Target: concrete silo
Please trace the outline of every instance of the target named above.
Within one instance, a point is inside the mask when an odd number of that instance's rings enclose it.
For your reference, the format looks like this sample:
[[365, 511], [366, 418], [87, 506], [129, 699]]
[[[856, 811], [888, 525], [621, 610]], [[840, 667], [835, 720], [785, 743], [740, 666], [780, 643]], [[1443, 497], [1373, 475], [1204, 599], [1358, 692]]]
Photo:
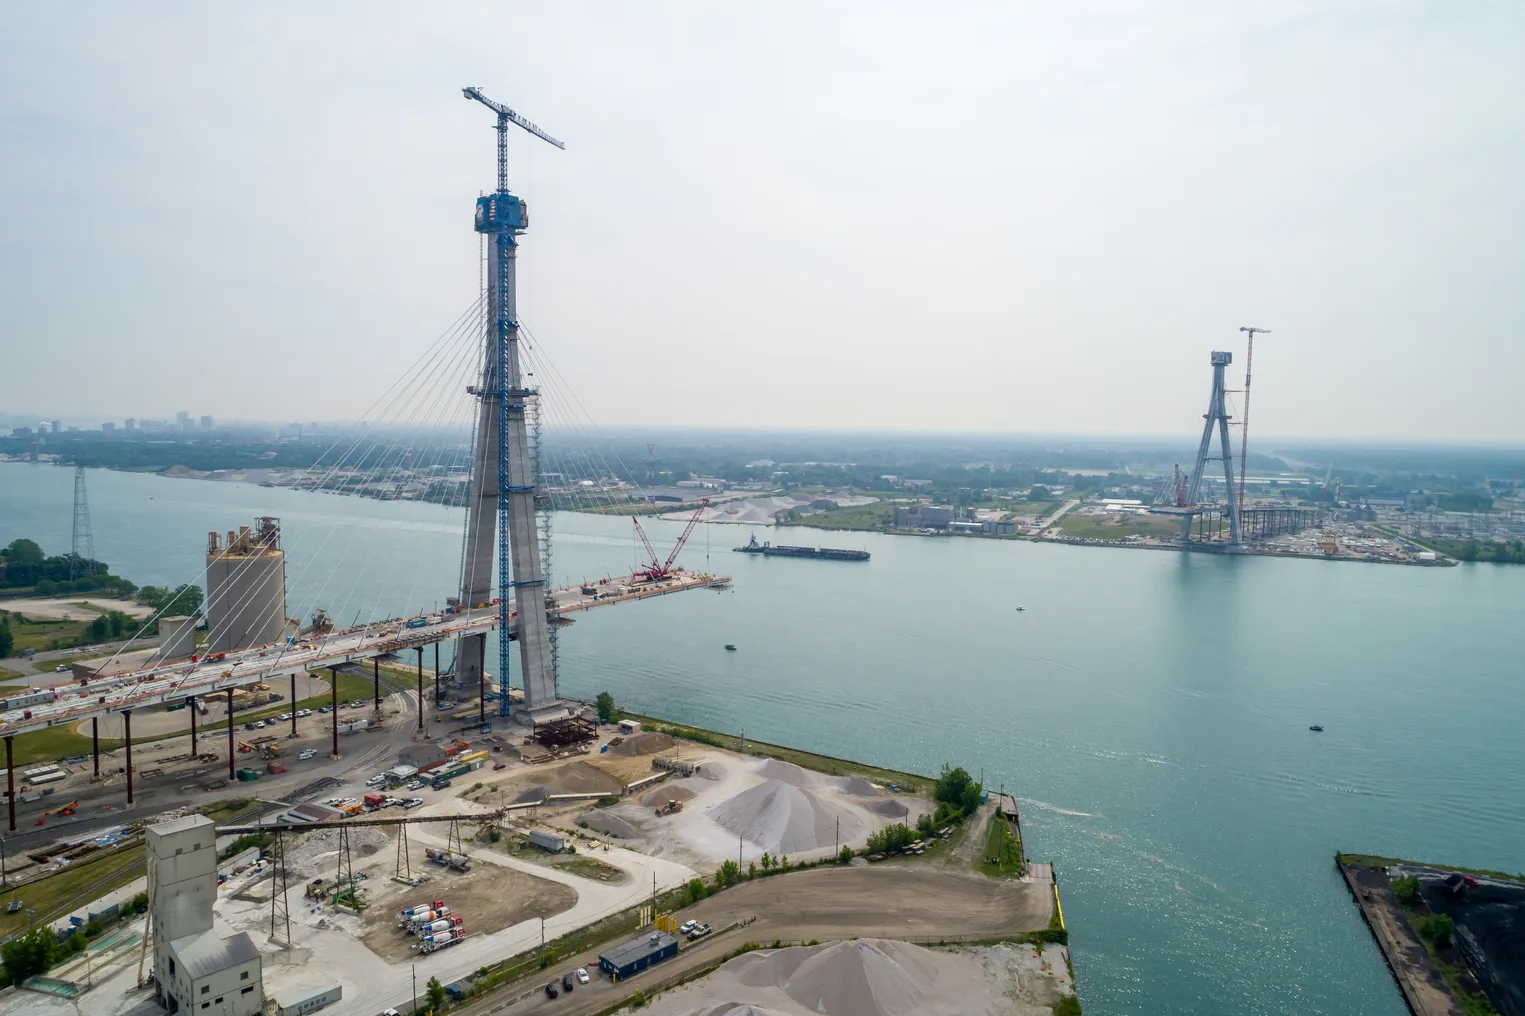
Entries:
[[285, 627], [285, 558], [279, 542], [279, 518], [259, 517], [254, 528], [242, 525], [237, 533], [228, 531], [226, 545], [222, 545], [217, 532], [208, 533], [206, 614], [209, 636], [203, 648], [208, 653], [233, 650], [280, 641]]

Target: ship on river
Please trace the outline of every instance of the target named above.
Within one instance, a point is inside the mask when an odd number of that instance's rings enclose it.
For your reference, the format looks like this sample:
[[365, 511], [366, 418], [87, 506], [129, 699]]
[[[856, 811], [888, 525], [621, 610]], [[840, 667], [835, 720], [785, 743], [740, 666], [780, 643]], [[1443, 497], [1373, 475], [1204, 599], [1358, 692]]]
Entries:
[[759, 542], [753, 532], [747, 545], [735, 548], [735, 552], [776, 556], [798, 557], [837, 560], [867, 560], [871, 557], [868, 551], [830, 548], [780, 545], [775, 547], [769, 541]]

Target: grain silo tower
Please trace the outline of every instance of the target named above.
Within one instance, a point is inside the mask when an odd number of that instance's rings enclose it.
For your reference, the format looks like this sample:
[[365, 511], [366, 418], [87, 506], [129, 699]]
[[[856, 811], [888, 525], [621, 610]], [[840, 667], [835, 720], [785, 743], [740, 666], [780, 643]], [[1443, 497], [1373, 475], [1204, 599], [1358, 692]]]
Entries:
[[233, 650], [280, 641], [285, 625], [285, 557], [280, 545], [279, 518], [259, 517], [254, 528], [242, 525], [237, 533], [228, 531], [226, 545], [222, 545], [217, 532], [208, 533], [206, 615], [208, 627], [208, 638], [203, 648], [208, 653]]

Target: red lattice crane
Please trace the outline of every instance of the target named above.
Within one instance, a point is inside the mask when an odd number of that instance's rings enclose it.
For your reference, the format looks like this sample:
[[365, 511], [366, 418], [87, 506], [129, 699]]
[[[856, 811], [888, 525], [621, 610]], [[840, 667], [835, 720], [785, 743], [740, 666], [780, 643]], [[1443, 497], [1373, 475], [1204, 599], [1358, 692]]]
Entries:
[[709, 503], [709, 498], [704, 498], [693, 516], [688, 523], [665, 562], [659, 563], [658, 557], [637, 517], [632, 515], [632, 522], [636, 533], [644, 547], [650, 562], [646, 568], [637, 570], [636, 575], [648, 581], [660, 581], [671, 577], [674, 562], [692, 533]]

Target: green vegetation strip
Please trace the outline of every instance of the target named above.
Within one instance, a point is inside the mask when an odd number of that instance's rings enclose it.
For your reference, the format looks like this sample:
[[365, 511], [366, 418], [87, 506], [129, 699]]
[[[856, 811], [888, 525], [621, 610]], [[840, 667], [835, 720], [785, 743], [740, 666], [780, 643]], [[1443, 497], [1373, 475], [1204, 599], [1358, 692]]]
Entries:
[[8, 936], [22, 930], [30, 923], [46, 924], [132, 881], [145, 871], [145, 857], [141, 840], [133, 839], [109, 851], [104, 851], [76, 862], [58, 872], [0, 892], [0, 904], [21, 900], [25, 908], [13, 914], [0, 911], [0, 932]]
[[1446, 871], [1525, 882], [1525, 874], [1513, 874], [1494, 870], [1469, 868], [1446, 864], [1435, 864], [1431, 862], [1417, 861], [1378, 855], [1355, 853], [1336, 853], [1336, 862], [1354, 867], [1383, 868], [1397, 865], [1419, 867], [1428, 867]]
[[927, 777], [766, 743], [747, 738], [744, 743], [737, 736], [709, 731], [705, 729], [636, 714], [623, 712], [624, 717], [640, 721], [645, 729], [734, 752], [778, 759], [829, 775], [840, 776], [861, 776], [872, 781], [884, 784], [894, 783], [905, 793], [917, 796], [931, 795], [935, 781]]

